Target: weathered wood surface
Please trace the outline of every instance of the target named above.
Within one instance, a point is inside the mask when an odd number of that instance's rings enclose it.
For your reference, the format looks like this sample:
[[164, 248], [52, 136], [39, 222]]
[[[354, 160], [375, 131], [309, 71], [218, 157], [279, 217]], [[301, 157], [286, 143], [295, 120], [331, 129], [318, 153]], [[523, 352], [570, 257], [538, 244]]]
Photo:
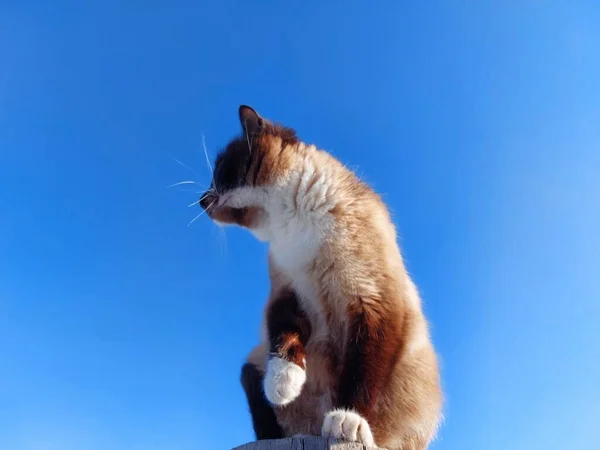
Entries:
[[253, 442], [234, 448], [233, 450], [383, 450], [373, 447], [367, 447], [361, 444], [356, 443], [340, 442], [331, 439], [327, 439], [319, 437], [302, 437], [282, 439], [272, 440], [264, 440]]

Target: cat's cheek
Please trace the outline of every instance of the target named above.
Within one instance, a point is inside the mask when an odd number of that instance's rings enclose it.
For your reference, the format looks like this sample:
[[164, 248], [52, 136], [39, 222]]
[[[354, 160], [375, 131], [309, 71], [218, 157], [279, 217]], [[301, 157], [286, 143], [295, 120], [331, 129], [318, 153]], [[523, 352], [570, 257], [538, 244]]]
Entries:
[[262, 210], [257, 207], [246, 207], [236, 210], [240, 212], [236, 216], [236, 221], [240, 226], [252, 229], [259, 226], [261, 221], [262, 215]]
[[210, 216], [212, 220], [216, 223], [221, 226], [230, 225], [237, 225], [231, 212], [230, 208], [219, 207], [211, 211]]
[[259, 225], [262, 217], [262, 209], [256, 207], [232, 208], [222, 206], [214, 210], [211, 214], [211, 218], [216, 222], [221, 224], [236, 225], [251, 229]]

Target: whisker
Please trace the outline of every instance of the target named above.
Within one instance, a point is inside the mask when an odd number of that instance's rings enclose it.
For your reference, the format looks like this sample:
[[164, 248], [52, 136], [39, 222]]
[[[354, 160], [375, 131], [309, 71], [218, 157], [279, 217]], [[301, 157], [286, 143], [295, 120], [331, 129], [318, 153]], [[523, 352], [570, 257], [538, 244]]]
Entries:
[[212, 193], [217, 194], [217, 192], [213, 187], [209, 187], [203, 191], [196, 191], [197, 195], [198, 194]]
[[193, 207], [191, 206], [199, 205], [199, 202], [203, 200], [208, 194], [213, 193], [214, 193], [214, 190], [211, 188], [209, 188], [206, 192], [202, 193], [203, 192], [196, 192], [197, 194], [201, 194], [203, 195], [199, 198], [201, 199], [196, 200], [188, 205], [188, 207]]
[[201, 133], [202, 143], [202, 145], [207, 165], [211, 174], [211, 187], [214, 187], [214, 192], [216, 192], [218, 196], [219, 195], [220, 195], [218, 190], [215, 185], [214, 175], [214, 171], [212, 166], [210, 162], [210, 159], [208, 155], [205, 137], [204, 133]]
[[204, 191], [199, 191], [192, 189], [188, 189], [182, 188], [182, 189], [177, 192], [181, 192], [184, 193], [199, 194], [203, 194], [206, 192]]
[[209, 206], [188, 223], [187, 227], [188, 227], [200, 217], [213, 205], [214, 201], [209, 205]]
[[167, 186], [167, 188], [175, 187], [181, 185], [190, 184], [194, 184], [200, 186], [199, 183], [198, 183], [194, 181], [189, 180], [187, 181], [183, 181]]
[[202, 140], [202, 144], [207, 164], [212, 176], [214, 177], [213, 170], [212, 166], [211, 166], [207, 151], [206, 143], [204, 134], [202, 132], [201, 136]]
[[226, 256], [227, 252], [227, 237], [224, 228], [220, 227], [219, 228], [220, 243], [221, 257]]
[[204, 210], [188, 223], [187, 227], [188, 227], [200, 217], [207, 211], [205, 210]]
[[185, 164], [173, 156], [172, 157], [175, 161], [176, 162], [185, 168], [189, 170], [193, 173], [200, 178], [201, 178], [201, 175], [196, 171], [189, 166]]
[[206, 196], [208, 194], [216, 194], [218, 195], [215, 189], [211, 187], [204, 191], [195, 191], [196, 194], [202, 194], [200, 200]]

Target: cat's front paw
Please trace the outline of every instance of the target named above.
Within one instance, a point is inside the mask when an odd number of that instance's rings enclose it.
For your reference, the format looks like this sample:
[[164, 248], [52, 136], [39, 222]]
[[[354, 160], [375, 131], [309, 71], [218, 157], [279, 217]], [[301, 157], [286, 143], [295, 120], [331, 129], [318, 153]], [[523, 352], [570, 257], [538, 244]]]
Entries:
[[325, 417], [322, 429], [322, 437], [339, 439], [346, 441], [359, 442], [367, 446], [374, 446], [374, 439], [369, 425], [365, 419], [355, 412], [341, 409], [330, 411]]
[[283, 406], [288, 404], [298, 397], [306, 380], [306, 373], [304, 369], [296, 364], [278, 357], [272, 357], [268, 360], [267, 369], [264, 379], [264, 389], [265, 395], [270, 403], [277, 406]]

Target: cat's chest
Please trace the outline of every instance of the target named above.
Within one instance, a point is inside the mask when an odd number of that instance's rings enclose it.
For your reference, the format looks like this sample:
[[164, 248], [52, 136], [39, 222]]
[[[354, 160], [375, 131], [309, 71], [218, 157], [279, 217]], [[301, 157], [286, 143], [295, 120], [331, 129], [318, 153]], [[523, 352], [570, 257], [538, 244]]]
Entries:
[[271, 230], [272, 238], [270, 245], [270, 254], [277, 268], [290, 280], [298, 294], [304, 297], [314, 297], [316, 293], [316, 287], [312, 278], [311, 269], [319, 256], [321, 244], [321, 237], [310, 224], [299, 223], [295, 219], [288, 222], [280, 222]]
[[314, 338], [322, 339], [326, 333], [327, 327], [325, 321], [325, 314], [322, 303], [321, 292], [310, 268], [314, 259], [313, 255], [308, 255], [305, 259], [300, 259], [296, 253], [292, 258], [286, 251], [278, 252], [272, 246], [271, 251], [271, 256], [278, 269], [289, 283], [297, 297], [301, 308], [307, 316], [311, 325], [313, 332]]
[[270, 232], [271, 236], [270, 249], [279, 267], [288, 273], [293, 276], [310, 264], [318, 257], [322, 241], [322, 236], [318, 228], [309, 221], [300, 220], [293, 218], [286, 220], [282, 218], [274, 223]]
[[324, 228], [308, 218], [303, 218], [295, 215], [283, 221], [283, 213], [279, 220], [274, 222], [271, 232], [270, 253], [273, 263], [289, 282], [299, 299], [302, 308], [309, 318], [313, 331], [313, 341], [327, 341], [330, 332], [326, 317], [325, 306], [329, 300], [322, 298], [323, 290], [318, 278], [318, 268], [322, 259], [322, 247], [324, 243]]
[[323, 315], [322, 300], [320, 297], [320, 291], [309, 271], [306, 267], [298, 267], [292, 264], [286, 266], [285, 262], [274, 258], [280, 269], [289, 282], [299, 301], [301, 308], [307, 315], [312, 326], [317, 329], [322, 328]]

